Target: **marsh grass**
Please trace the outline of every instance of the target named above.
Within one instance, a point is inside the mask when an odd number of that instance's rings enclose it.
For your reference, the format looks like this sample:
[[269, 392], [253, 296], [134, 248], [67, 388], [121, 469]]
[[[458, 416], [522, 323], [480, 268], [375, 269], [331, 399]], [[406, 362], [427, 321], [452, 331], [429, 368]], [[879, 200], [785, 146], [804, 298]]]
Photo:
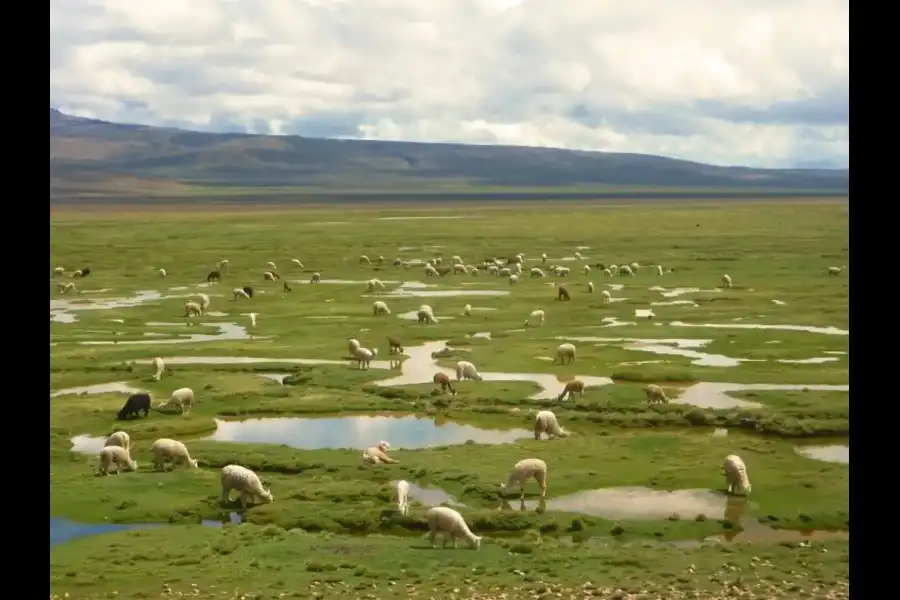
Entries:
[[[748, 517], [786, 528], [847, 528], [849, 468], [799, 457], [787, 436], [845, 435], [850, 428], [848, 392], [734, 392], [764, 404], [760, 409], [711, 410], [682, 405], [647, 406], [641, 386], [658, 382], [671, 395], [695, 381], [842, 384], [849, 380], [848, 337], [793, 331], [675, 327], [670, 322], [787, 324], [848, 328], [849, 277], [827, 277], [826, 268], [848, 262], [848, 223], [839, 204], [753, 204], [580, 207], [562, 214], [529, 206], [498, 214], [470, 209], [472, 220], [378, 221], [398, 211], [262, 213], [154, 215], [55, 215], [51, 227], [52, 266], [90, 266], [94, 273], [78, 289], [112, 289], [80, 296], [120, 298], [153, 288], [172, 296], [130, 308], [76, 311], [76, 323], [51, 323], [51, 389], [120, 380], [149, 391], [158, 403], [179, 386], [193, 387], [198, 403], [187, 417], [153, 410], [147, 420], [114, 421], [125, 394], [62, 396], [50, 400], [51, 514], [87, 521], [179, 523], [170, 527], [73, 542], [51, 552], [51, 587], [92, 598], [116, 590], [124, 598], [167, 581], [174, 587], [194, 582], [233, 588], [249, 584], [260, 596], [330, 578], [346, 583], [349, 596], [375, 582], [378, 597], [405, 597], [406, 587], [383, 585], [392, 578], [441, 589], [476, 569], [485, 585], [524, 579], [508, 571], [516, 560], [533, 581], [605, 581], [625, 587], [644, 580], [707, 588], [726, 550], [697, 549], [695, 555], [660, 547], [600, 546], [590, 550], [565, 546], [576, 521], [585, 535], [631, 540], [700, 538], [726, 527], [725, 515], [616, 523], [581, 514], [499, 511], [498, 484], [519, 459], [538, 455], [551, 465], [550, 497], [600, 487], [643, 486], [661, 490], [724, 488], [721, 459], [734, 452], [746, 459], [754, 487]], [[485, 446], [472, 444], [394, 452], [401, 463], [382, 470], [364, 467], [356, 450], [300, 450], [271, 445], [199, 441], [221, 417], [333, 416], [355, 413], [413, 414], [483, 426], [530, 429], [534, 411], [549, 406], [575, 435], [561, 440]], [[174, 365], [158, 383], [149, 366], [132, 363], [158, 356], [238, 356], [346, 360], [346, 338], [352, 335], [387, 359], [388, 334], [411, 346], [438, 339], [463, 349], [482, 372], [554, 373], [561, 381], [577, 375], [607, 376], [617, 381], [564, 404], [527, 399], [539, 388], [523, 382], [460, 382], [458, 397], [436, 395], [430, 384], [385, 388], [373, 384], [399, 372], [338, 365]], [[442, 553], [423, 552], [406, 537], [349, 537], [360, 533], [419, 534], [425, 507], [417, 505], [408, 519], [394, 515], [389, 482], [401, 478], [442, 488], [467, 506], [462, 510], [474, 528], [494, 539], [479, 553], [454, 554], [447, 569], [434, 568]], [[416, 267], [403, 271], [390, 261], [462, 254], [468, 264], [520, 251], [571, 267], [571, 302], [555, 302], [550, 278], [511, 285], [499, 278], [459, 276], [430, 280]], [[275, 495], [276, 503], [249, 508], [244, 515], [249, 525], [217, 531], [183, 525], [222, 514], [218, 499], [218, 468], [233, 461], [256, 469]], [[566, 337], [710, 339], [698, 352], [759, 360], [728, 368], [698, 366], [688, 358], [625, 349], [622, 342], [579, 342], [577, 363], [563, 366], [544, 361]], [[107, 435], [121, 427], [137, 442], [138, 472], [96, 478], [96, 458], [70, 452], [70, 438], [78, 434]], [[364, 281], [370, 278], [437, 284], [437, 290], [499, 289], [510, 296], [397, 297], [381, 294], [395, 316], [374, 318]], [[675, 270], [659, 278], [651, 267], [610, 282], [626, 286], [610, 293], [628, 300], [605, 305], [585, 292], [588, 279], [605, 290], [602, 274], [581, 275], [578, 261], [558, 261], [581, 244], [588, 263], [660, 263]], [[213, 332], [212, 322], [235, 322], [248, 328], [248, 311], [260, 313], [250, 340], [133, 346], [121, 342]], [[201, 468], [154, 474], [148, 467], [150, 443], [159, 436], [185, 439]], [[802, 560], [825, 583], [845, 577], [844, 544]], [[186, 294], [210, 293], [213, 311], [229, 313], [188, 324], [181, 316]], [[653, 305], [656, 319], [618, 327], [605, 327], [604, 316], [635, 323], [634, 309], [685, 298], [698, 305]], [[122, 567], [102, 572], [88, 566], [105, 544], [120, 545]], [[395, 317], [424, 303], [433, 306], [441, 324], [425, 327]], [[650, 287], [713, 289], [727, 271], [736, 288], [666, 298]], [[221, 286], [195, 287], [222, 257], [232, 262]], [[309, 554], [312, 545], [380, 558], [337, 562], [326, 551]], [[261, 281], [270, 259], [295, 291]], [[246, 284], [258, 289], [251, 302], [230, 302], [227, 293]], [[785, 561], [800, 560], [796, 549], [768, 548], [757, 552]], [[545, 326], [522, 328], [526, 316], [537, 307], [548, 312]], [[306, 284], [312, 271], [359, 284]], [[776, 362], [832, 356], [839, 360], [815, 365]], [[359, 254], [387, 259], [383, 266], [359, 266]], [[259, 375], [266, 372], [290, 373], [284, 387]], [[295, 527], [329, 532], [324, 538], [283, 530]], [[709, 436], [712, 426], [732, 429], [727, 438]], [[344, 227], [316, 227], [316, 221], [348, 221]], [[114, 345], [82, 346], [87, 340], [118, 340]], [[480, 309], [472, 317], [460, 316], [465, 303]], [[160, 279], [151, 267], [166, 267], [170, 277]], [[440, 362], [453, 366], [462, 353]], [[490, 341], [471, 335], [491, 331]]]

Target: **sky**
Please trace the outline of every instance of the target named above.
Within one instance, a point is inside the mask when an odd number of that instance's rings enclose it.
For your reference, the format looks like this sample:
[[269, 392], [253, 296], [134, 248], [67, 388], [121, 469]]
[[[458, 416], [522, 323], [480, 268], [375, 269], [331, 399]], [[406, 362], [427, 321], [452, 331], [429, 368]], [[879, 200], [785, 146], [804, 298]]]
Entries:
[[847, 168], [849, 164], [849, 0], [253, 0], [50, 0], [50, 105], [69, 114], [106, 120], [209, 131], [284, 134], [319, 137], [525, 145], [664, 155], [720, 165]]

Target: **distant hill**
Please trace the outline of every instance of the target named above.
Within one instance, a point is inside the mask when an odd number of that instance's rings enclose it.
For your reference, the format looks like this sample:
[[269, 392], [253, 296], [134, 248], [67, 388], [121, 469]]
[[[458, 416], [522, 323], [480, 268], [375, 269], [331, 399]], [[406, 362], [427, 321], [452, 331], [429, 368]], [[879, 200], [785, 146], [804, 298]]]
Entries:
[[678, 189], [710, 192], [724, 190], [749, 192], [762, 189], [795, 192], [814, 190], [835, 195], [849, 191], [849, 170], [805, 169], [755, 169], [740, 167], [721, 167], [651, 155], [612, 153], [528, 147], [324, 139], [300, 137], [200, 132], [107, 122], [70, 116], [50, 108], [50, 163], [51, 199], [103, 196], [112, 198], [171, 197], [213, 198], [219, 195], [280, 195], [318, 193], [415, 191], [420, 193], [477, 191], [488, 193], [530, 189], [534, 192], [610, 191]]

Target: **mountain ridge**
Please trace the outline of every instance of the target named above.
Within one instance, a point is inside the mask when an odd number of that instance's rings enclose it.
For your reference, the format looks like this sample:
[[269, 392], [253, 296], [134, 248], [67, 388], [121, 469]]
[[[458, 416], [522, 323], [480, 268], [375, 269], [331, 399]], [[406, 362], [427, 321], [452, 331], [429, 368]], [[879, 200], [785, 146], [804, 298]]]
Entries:
[[534, 147], [339, 139], [233, 133], [215, 133], [105, 121], [72, 116], [50, 108], [50, 162], [51, 196], [205, 196], [239, 188], [258, 194], [265, 189], [277, 188], [279, 193], [353, 190], [392, 191], [442, 191], [540, 189], [599, 190], [655, 189], [740, 190], [764, 189], [789, 191], [810, 190], [839, 194], [849, 192], [849, 169], [757, 169], [746, 167], [722, 167], [662, 156]]

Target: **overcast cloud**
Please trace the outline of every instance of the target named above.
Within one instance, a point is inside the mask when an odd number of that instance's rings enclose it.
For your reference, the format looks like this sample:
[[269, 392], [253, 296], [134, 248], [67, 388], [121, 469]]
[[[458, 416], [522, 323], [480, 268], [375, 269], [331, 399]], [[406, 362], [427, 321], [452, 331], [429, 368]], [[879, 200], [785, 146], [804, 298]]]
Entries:
[[379, 139], [514, 144], [659, 154], [718, 164], [777, 167], [810, 165], [844, 167], [849, 165], [849, 0], [50, 0], [50, 105], [68, 113], [107, 120], [208, 130]]

